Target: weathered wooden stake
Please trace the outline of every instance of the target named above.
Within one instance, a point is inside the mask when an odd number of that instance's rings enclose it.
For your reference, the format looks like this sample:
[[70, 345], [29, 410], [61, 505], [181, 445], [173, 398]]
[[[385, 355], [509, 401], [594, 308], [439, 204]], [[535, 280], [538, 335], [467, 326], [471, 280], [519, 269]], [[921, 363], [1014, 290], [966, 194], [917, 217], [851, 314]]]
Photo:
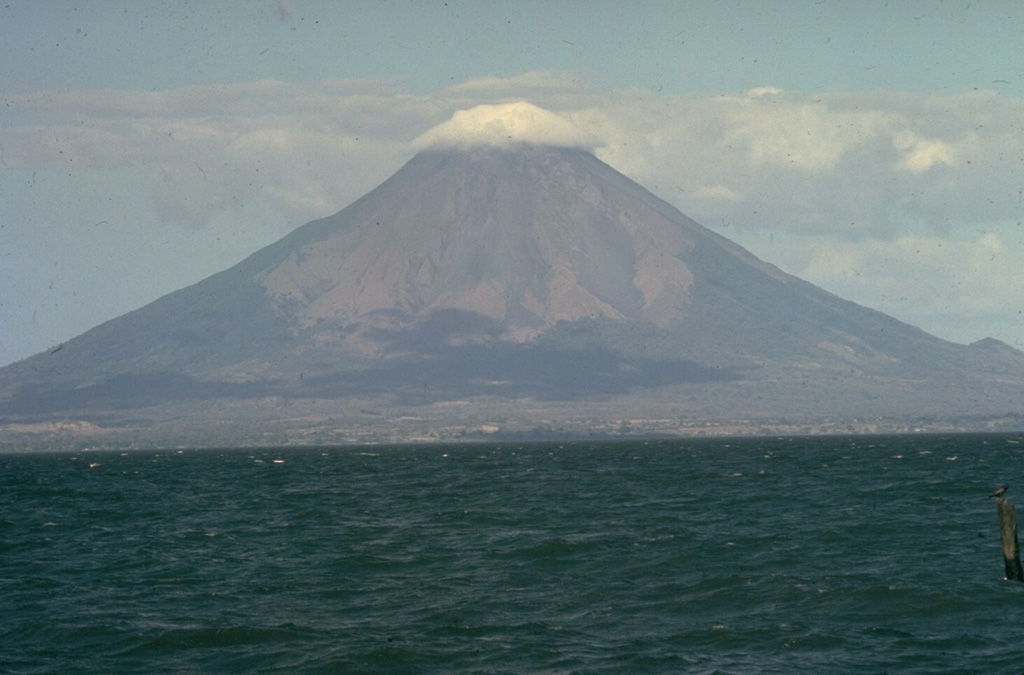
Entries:
[[1006, 578], [1011, 580], [1024, 581], [1024, 572], [1022, 568], [1019, 551], [1015, 510], [1011, 503], [999, 496], [996, 501], [1001, 533], [1002, 544], [1005, 566]]

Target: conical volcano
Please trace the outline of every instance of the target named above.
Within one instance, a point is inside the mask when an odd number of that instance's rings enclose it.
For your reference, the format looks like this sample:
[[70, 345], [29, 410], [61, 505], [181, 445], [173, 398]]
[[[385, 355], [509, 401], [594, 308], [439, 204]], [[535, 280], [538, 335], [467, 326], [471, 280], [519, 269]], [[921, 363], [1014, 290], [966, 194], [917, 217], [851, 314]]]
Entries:
[[1024, 354], [1000, 344], [957, 345], [835, 296], [777, 269], [685, 216], [583, 149], [519, 143], [424, 150], [377, 188], [334, 216], [309, 223], [223, 272], [92, 330], [55, 349], [0, 370], [0, 416], [10, 424], [61, 418], [105, 420], [220, 420], [257, 408], [265, 420], [286, 406], [295, 418], [337, 417], [356, 405], [377, 415], [396, 410], [504, 411], [528, 429], [541, 410], [586, 410], [589, 417], [609, 415], [626, 403], [634, 410], [696, 422], [791, 418], [924, 417], [945, 419], [1014, 414], [1024, 409]]
[[321, 320], [344, 324], [372, 322], [377, 314], [407, 325], [439, 311], [463, 311], [498, 322], [507, 338], [521, 342], [560, 322], [587, 318], [634, 319], [667, 325], [681, 316], [691, 278], [685, 264], [675, 255], [693, 247], [694, 230], [680, 227], [623, 188], [627, 186], [591, 155], [581, 151], [526, 147], [516, 151], [483, 149], [466, 152], [429, 152], [421, 154], [351, 213], [273, 267], [261, 282], [271, 297], [282, 304], [295, 299], [290, 315], [309, 326]]

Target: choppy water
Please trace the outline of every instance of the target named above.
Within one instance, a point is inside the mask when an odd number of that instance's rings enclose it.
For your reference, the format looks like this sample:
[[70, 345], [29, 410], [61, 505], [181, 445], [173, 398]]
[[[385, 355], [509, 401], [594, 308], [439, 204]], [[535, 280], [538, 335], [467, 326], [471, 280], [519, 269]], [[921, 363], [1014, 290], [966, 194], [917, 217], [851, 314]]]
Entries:
[[1024, 498], [1024, 437], [997, 435], [717, 440], [474, 446], [0, 455], [0, 672], [623, 673], [955, 673], [1018, 673], [1024, 671], [1024, 584], [1005, 581], [992, 488], [1005, 481]]

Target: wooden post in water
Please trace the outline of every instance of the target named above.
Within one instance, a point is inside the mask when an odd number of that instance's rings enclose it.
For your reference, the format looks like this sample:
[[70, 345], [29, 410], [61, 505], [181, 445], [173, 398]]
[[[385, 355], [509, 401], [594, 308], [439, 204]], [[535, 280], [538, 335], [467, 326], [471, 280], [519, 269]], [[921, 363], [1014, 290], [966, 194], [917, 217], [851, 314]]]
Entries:
[[1022, 568], [1019, 551], [1016, 520], [1014, 506], [1000, 495], [996, 497], [997, 511], [999, 519], [1006, 575], [1006, 579], [1024, 581], [1024, 572]]

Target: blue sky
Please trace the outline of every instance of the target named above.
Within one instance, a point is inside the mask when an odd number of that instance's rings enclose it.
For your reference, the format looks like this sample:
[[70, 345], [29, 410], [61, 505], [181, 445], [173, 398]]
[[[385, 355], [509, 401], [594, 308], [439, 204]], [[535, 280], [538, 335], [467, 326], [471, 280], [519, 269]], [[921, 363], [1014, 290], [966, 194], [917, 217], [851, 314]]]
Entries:
[[689, 214], [793, 274], [954, 341], [967, 342], [991, 335], [1024, 349], [1024, 236], [1021, 232], [1024, 5], [1015, 1], [843, 2], [614, 2], [77, 2], [11, 1], [0, 6], [0, 193], [6, 208], [0, 220], [0, 365], [30, 355], [232, 264], [307, 221], [336, 212], [388, 176], [414, 153], [413, 140], [460, 109], [521, 99], [553, 111], [602, 139], [596, 154]]
[[40, 88], [128, 88], [165, 89], [200, 83], [222, 84], [262, 79], [309, 82], [332, 78], [392, 79], [404, 90], [422, 93], [481, 76], [509, 77], [536, 70], [573, 70], [605, 87], [642, 88], [677, 93], [745, 90], [764, 85], [806, 91], [894, 89], [914, 91], [961, 91], [1003, 80], [1004, 94], [1021, 95], [1020, 52], [1024, 10], [1019, 1], [971, 2], [792, 1], [771, 4], [733, 1], [623, 3], [605, 0], [585, 2], [392, 1], [354, 2], [135, 2], [10, 2], [2, 11], [5, 85], [24, 91]]

